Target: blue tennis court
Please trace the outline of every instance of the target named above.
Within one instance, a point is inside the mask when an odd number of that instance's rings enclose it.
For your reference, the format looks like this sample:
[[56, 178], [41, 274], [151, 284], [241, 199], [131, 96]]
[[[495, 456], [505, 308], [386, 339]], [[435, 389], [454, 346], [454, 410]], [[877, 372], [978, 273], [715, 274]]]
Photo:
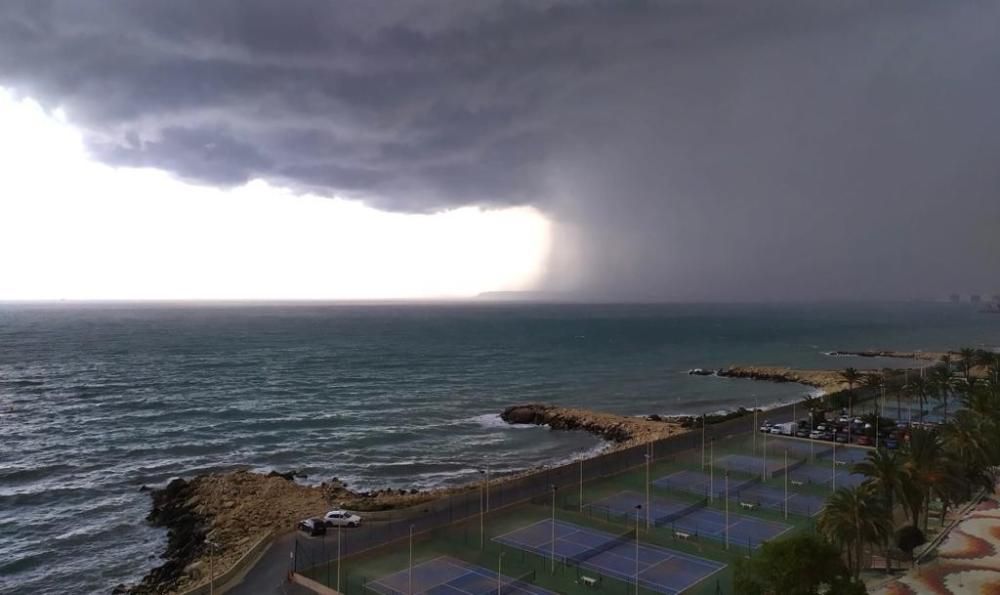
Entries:
[[852, 447], [839, 446], [835, 449], [835, 453], [831, 453], [831, 458], [835, 457], [836, 462], [846, 464], [852, 464], [864, 460], [871, 449]]
[[[705, 497], [711, 493], [720, 498], [724, 495], [726, 488], [725, 474], [717, 473], [713, 476], [706, 472], [686, 470], [681, 470], [655, 480], [652, 484], [658, 488], [677, 491], [681, 491]], [[760, 481], [759, 468], [756, 476], [748, 477], [741, 476], [737, 477], [730, 475], [728, 482], [730, 492], [744, 488]]]
[[412, 569], [405, 569], [366, 584], [366, 588], [381, 595], [427, 594], [432, 595], [484, 595], [500, 593], [502, 595], [557, 595], [553, 592], [531, 584], [528, 580], [533, 580], [533, 573], [527, 577], [515, 578], [499, 575], [494, 571], [453, 558], [444, 556], [415, 565]]
[[651, 523], [661, 524], [682, 516], [693, 510], [706, 506], [708, 502], [704, 499], [693, 501], [688, 501], [658, 496], [650, 499], [650, 507], [646, 509], [646, 499], [644, 495], [637, 492], [623, 491], [584, 506], [591, 514], [604, 515], [620, 517], [624, 516], [633, 521], [637, 518], [642, 522], [646, 521], [648, 512], [648, 518]]
[[[785, 493], [783, 489], [762, 485], [755, 485], [739, 491], [731, 499], [735, 500], [741, 507], [756, 507], [765, 508], [781, 512], [785, 510]], [[825, 498], [821, 496], [788, 492], [788, 512], [794, 514], [802, 516], [812, 516], [818, 513], [825, 503]]]
[[[728, 520], [728, 543], [733, 546], [747, 546], [753, 549], [791, 529], [791, 525], [739, 514], [730, 513]], [[690, 536], [706, 538], [726, 543], [726, 515], [724, 511], [703, 507], [668, 523], [673, 530]]]
[[[735, 454], [731, 454], [715, 459], [715, 466], [726, 470], [759, 475], [764, 472], [765, 466], [765, 459], [759, 456]], [[804, 463], [805, 461], [791, 462], [786, 466], [783, 460], [774, 459], [769, 457], [766, 462], [766, 473], [768, 478], [775, 476]]]
[[677, 595], [725, 568], [725, 564], [648, 544], [636, 544], [635, 531], [618, 536], [562, 521], [544, 520], [495, 538], [499, 543], [534, 553], [547, 558], [552, 557], [561, 562], [592, 570], [605, 576], [631, 583], [667, 595]]
[[787, 449], [790, 459], [807, 459], [811, 457], [819, 458], [829, 456], [832, 452], [832, 446], [827, 443], [823, 443], [810, 440], [802, 440], [786, 438], [769, 438], [767, 445], [768, 453], [774, 456], [783, 456], [783, 452]]
[[[794, 470], [789, 474], [789, 478], [793, 483], [819, 485], [826, 487], [832, 487], [834, 475], [833, 469], [829, 466], [824, 466], [806, 465]], [[861, 484], [865, 478], [863, 475], [851, 473], [847, 470], [839, 466], [836, 475], [836, 487], [854, 487]]]

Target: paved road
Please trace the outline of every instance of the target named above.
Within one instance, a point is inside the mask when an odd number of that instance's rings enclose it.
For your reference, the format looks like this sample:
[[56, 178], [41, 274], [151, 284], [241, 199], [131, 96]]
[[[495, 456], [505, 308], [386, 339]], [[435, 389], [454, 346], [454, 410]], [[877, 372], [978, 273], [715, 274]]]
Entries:
[[241, 583], [228, 592], [234, 595], [311, 595], [311, 591], [300, 586], [287, 581], [287, 575], [290, 565], [290, 552], [294, 550], [295, 533], [288, 533], [277, 538], [267, 550], [263, 556], [246, 575]]

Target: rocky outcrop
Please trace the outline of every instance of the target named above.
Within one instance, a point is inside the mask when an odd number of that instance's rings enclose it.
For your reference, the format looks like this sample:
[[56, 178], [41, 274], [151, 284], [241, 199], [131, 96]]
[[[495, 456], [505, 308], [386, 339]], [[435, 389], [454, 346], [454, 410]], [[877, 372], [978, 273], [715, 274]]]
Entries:
[[168, 593], [185, 578], [185, 569], [197, 560], [204, 552], [208, 520], [197, 508], [198, 502], [195, 485], [182, 479], [174, 479], [162, 489], [152, 491], [153, 507], [146, 520], [157, 526], [168, 528], [168, 545], [163, 557], [166, 561], [148, 573], [139, 584], [128, 588], [116, 587], [116, 592], [126, 592], [137, 595]]
[[744, 378], [774, 382], [793, 382], [819, 388], [828, 393], [837, 392], [847, 388], [847, 384], [843, 381], [840, 371], [832, 370], [798, 370], [786, 367], [748, 366], [733, 366], [719, 371], [718, 375], [723, 377]]
[[679, 424], [657, 419], [631, 417], [594, 411], [541, 404], [526, 404], [509, 407], [502, 412], [501, 417], [506, 423], [544, 425], [557, 430], [583, 430], [600, 436], [615, 443], [628, 446], [639, 443], [655, 440], [684, 432]]
[[385, 489], [360, 492], [353, 491], [336, 478], [317, 486], [302, 485], [294, 482], [295, 473], [258, 473], [238, 471], [234, 472], [198, 476], [191, 480], [175, 479], [164, 488], [151, 491], [153, 506], [148, 519], [154, 524], [168, 529], [168, 546], [163, 564], [147, 574], [140, 583], [119, 591], [140, 595], [159, 594], [185, 590], [207, 581], [208, 542], [214, 543], [214, 564], [219, 575], [229, 568], [259, 540], [270, 533], [293, 530], [299, 520], [322, 515], [332, 507], [361, 512], [400, 509], [418, 505], [451, 492], [471, 488], [465, 487], [426, 491]]

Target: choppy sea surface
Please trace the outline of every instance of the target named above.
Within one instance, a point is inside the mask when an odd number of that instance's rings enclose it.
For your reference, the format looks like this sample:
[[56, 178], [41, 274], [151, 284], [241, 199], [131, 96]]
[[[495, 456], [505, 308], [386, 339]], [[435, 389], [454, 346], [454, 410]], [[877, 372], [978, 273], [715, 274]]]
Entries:
[[226, 469], [303, 469], [315, 482], [337, 476], [357, 487], [424, 487], [471, 480], [487, 462], [501, 473], [561, 461], [601, 448], [598, 440], [584, 434], [505, 426], [496, 415], [510, 403], [541, 401], [634, 414], [697, 413], [787, 400], [808, 392], [804, 387], [687, 375], [687, 369], [740, 363], [824, 367], [901, 365], [899, 361], [830, 358], [825, 350], [878, 348], [935, 350], [1000, 344], [1000, 317], [949, 304], [643, 305], [416, 304], [412, 305], [0, 305], [0, 593], [107, 593], [118, 583], [136, 580], [153, 565], [165, 542], [164, 532], [143, 524], [150, 503], [141, 485], [160, 485], [172, 477]]

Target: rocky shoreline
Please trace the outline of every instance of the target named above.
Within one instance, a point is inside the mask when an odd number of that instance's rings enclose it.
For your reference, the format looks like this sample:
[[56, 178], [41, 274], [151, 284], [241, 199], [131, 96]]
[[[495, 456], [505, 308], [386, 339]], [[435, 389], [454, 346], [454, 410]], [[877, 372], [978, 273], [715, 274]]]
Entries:
[[802, 370], [785, 367], [763, 366], [731, 366], [731, 367], [719, 370], [716, 374], [721, 377], [742, 378], [782, 383], [787, 382], [793, 382], [821, 389], [828, 394], [841, 391], [847, 389], [847, 384], [843, 379], [839, 370]]
[[189, 480], [175, 478], [163, 488], [151, 490], [152, 510], [146, 519], [154, 525], [168, 529], [168, 546], [163, 555], [164, 563], [151, 571], [136, 585], [120, 585], [112, 592], [136, 595], [157, 595], [187, 590], [207, 581], [209, 572], [209, 542], [215, 544], [213, 553], [216, 574], [221, 574], [252, 548], [257, 541], [270, 534], [293, 530], [299, 520], [321, 515], [331, 508], [342, 508], [359, 512], [369, 512], [409, 508], [454, 492], [473, 489], [467, 486], [424, 491], [387, 489], [361, 492], [351, 490], [337, 479], [314, 486], [295, 483], [295, 472], [263, 474], [246, 471], [201, 475]]
[[626, 447], [679, 434], [686, 431], [681, 424], [665, 418], [653, 417], [646, 418], [632, 417], [581, 409], [541, 404], [524, 404], [508, 407], [502, 412], [501, 418], [509, 424], [523, 424], [544, 425], [556, 430], [583, 430], [615, 443], [617, 447]]

